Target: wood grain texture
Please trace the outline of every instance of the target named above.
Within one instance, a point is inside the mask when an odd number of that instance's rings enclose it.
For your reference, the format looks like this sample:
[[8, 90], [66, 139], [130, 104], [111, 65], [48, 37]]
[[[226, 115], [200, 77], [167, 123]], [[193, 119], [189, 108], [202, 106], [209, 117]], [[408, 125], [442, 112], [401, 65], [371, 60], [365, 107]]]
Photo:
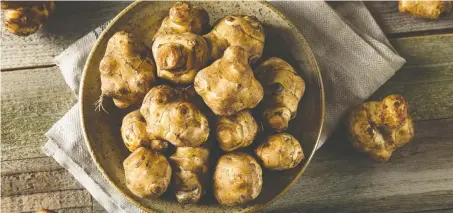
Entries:
[[453, 146], [453, 118], [415, 122], [416, 135], [412, 142], [394, 153], [388, 163], [376, 163], [363, 154], [355, 152], [346, 139], [345, 130], [340, 128], [328, 142], [318, 152], [300, 182], [293, 187], [284, 197], [278, 200], [268, 208], [268, 212], [403, 212], [453, 208], [453, 168], [451, 164], [453, 157], [451, 150]]
[[57, 66], [52, 68], [34, 69], [9, 72], [2, 73], [1, 84], [1, 122], [2, 128], [1, 137], [2, 145], [1, 143], [2, 160], [9, 160], [33, 158], [46, 156], [39, 150], [46, 140], [45, 133], [54, 123], [64, 115], [75, 102], [75, 96], [65, 83]]
[[390, 34], [414, 32], [426, 32], [434, 30], [451, 30], [453, 27], [453, 14], [447, 14], [441, 17], [437, 20], [428, 20], [420, 18], [413, 17], [409, 14], [403, 13], [398, 12], [398, 1], [366, 1], [365, 4], [371, 12], [374, 17], [383, 30], [386, 34]]
[[[116, 14], [130, 4], [130, 2], [121, 2], [117, 1], [109, 2], [102, 1], [84, 2], [69, 2], [61, 1], [57, 3], [57, 9], [54, 16], [49, 25], [37, 33], [26, 37], [18, 37], [7, 32], [2, 25], [2, 35], [1, 51], [2, 55], [1, 64], [1, 69], [10, 69], [20, 67], [26, 67], [40, 65], [48, 65], [55, 64], [53, 58], [60, 53], [71, 44], [98, 26], [113, 18]], [[416, 18], [409, 15], [397, 12], [397, 2], [366, 2], [366, 4], [381, 27], [386, 34], [402, 33], [418, 31], [437, 30], [453, 30], [453, 15], [449, 15], [440, 19], [435, 21]]]
[[49, 157], [40, 157], [38, 158], [20, 159], [16, 160], [2, 161], [1, 164], [1, 174], [2, 176], [7, 175], [19, 174], [23, 173], [32, 172], [39, 172], [50, 171], [60, 169], [62, 168], [53, 158]]
[[8, 175], [2, 175], [1, 180], [2, 185], [1, 190], [2, 196], [12, 196], [23, 195], [56, 191], [67, 190], [84, 189], [72, 176], [67, 170], [60, 168], [62, 169], [57, 170], [41, 172], [30, 172], [18, 174]]
[[92, 204], [90, 195], [87, 191], [83, 190], [71, 190], [67, 191], [61, 191], [45, 193], [37, 193], [37, 194], [3, 197], [1, 199], [1, 212], [15, 213], [16, 212], [35, 212], [42, 208], [51, 209], [61, 209], [84, 208], [91, 209]]
[[429, 65], [440, 64], [449, 64], [453, 63], [452, 59], [453, 45], [453, 34], [444, 34], [440, 35], [422, 36], [404, 38], [394, 39], [389, 40], [393, 46], [401, 56], [405, 58], [407, 62], [407, 66]]

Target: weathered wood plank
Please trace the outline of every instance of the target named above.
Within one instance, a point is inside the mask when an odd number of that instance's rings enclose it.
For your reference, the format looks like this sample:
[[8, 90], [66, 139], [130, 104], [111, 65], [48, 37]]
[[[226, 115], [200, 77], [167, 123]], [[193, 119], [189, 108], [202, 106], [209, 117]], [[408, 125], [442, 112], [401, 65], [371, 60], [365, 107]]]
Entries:
[[402, 57], [406, 59], [408, 67], [409, 66], [426, 65], [430, 65], [448, 63], [453, 63], [452, 59], [453, 57], [453, 34], [443, 34], [441, 35], [423, 36], [393, 39], [389, 40], [393, 46]]
[[285, 195], [267, 209], [271, 212], [403, 212], [453, 208], [453, 173], [451, 149], [453, 145], [453, 119], [434, 120], [415, 122], [415, 136], [412, 142], [394, 153], [389, 162], [385, 163], [374, 162], [364, 155], [353, 150], [346, 138], [344, 129], [339, 129], [329, 141], [319, 150], [308, 169], [299, 182]]
[[[95, 2], [58, 2], [55, 15], [51, 22], [46, 28], [35, 34], [25, 37], [18, 37], [7, 32], [2, 25], [2, 34], [1, 51], [2, 55], [1, 64], [1, 69], [38, 65], [45, 65], [54, 64], [53, 58], [75, 41], [87, 33], [103, 23], [113, 18], [117, 13], [131, 3], [129, 2], [104, 2], [93, 1]], [[446, 29], [453, 29], [453, 14], [435, 21], [428, 21], [397, 12], [396, 2], [366, 2], [367, 5], [386, 34], [407, 32]], [[71, 16], [66, 15], [71, 13]]]
[[67, 190], [84, 189], [72, 176], [68, 171], [64, 169], [49, 171], [41, 172], [31, 172], [18, 174], [8, 175], [1, 175], [1, 182], [2, 186], [1, 188], [2, 196], [12, 196], [23, 195], [56, 191]]
[[92, 204], [90, 194], [85, 190], [71, 190], [67, 191], [63, 191], [26, 195], [6, 197], [2, 196], [1, 201], [1, 212], [15, 213], [16, 212], [35, 212], [42, 208], [51, 209], [58, 209], [83, 208], [91, 208]]
[[52, 158], [50, 157], [41, 157], [39, 158], [21, 159], [17, 160], [3, 161], [1, 163], [1, 174], [2, 176], [7, 175], [18, 174], [32, 172], [40, 172], [56, 170], [63, 168]]
[[75, 96], [65, 83], [58, 67], [47, 68], [17, 71], [2, 73], [1, 84], [1, 121], [2, 127], [1, 138], [2, 142], [1, 146], [2, 160], [10, 160], [42, 157], [46, 156], [39, 150], [46, 140], [44, 134], [56, 121], [64, 115], [75, 102]]
[[[410, 113], [413, 117], [414, 120], [425, 120], [432, 119], [449, 118], [453, 117], [453, 80], [438, 81], [422, 83], [395, 83], [391, 80], [385, 84], [370, 98], [373, 100], [382, 100], [385, 96], [393, 94], [400, 94], [408, 100]], [[412, 72], [414, 70], [408, 69], [400, 71], [413, 74], [415, 76], [417, 75], [416, 71]], [[449, 70], [453, 73], [453, 68]]]
[[3, 69], [36, 65], [40, 65], [55, 64], [53, 58], [78, 39], [92, 30], [114, 17], [131, 2], [107, 1], [95, 1], [77, 2], [59, 1], [53, 17], [47, 27], [35, 34], [25, 37], [16, 36], [6, 31], [2, 25], [1, 51], [2, 55], [1, 64], [1, 68]]
[[398, 1], [365, 1], [365, 3], [378, 23], [386, 34], [404, 33], [411, 32], [423, 31], [436, 30], [449, 30], [453, 29], [453, 14], [448, 14], [442, 17], [437, 20], [427, 20], [413, 17], [408, 14], [398, 12]]

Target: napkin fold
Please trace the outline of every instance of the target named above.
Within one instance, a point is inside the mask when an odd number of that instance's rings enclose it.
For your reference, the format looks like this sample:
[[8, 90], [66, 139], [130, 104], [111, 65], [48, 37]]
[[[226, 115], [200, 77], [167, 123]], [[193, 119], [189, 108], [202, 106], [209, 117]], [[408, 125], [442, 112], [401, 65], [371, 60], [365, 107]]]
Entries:
[[[405, 60], [397, 54], [365, 6], [362, 2], [285, 2], [277, 1], [271, 3], [292, 20], [306, 38], [316, 58], [322, 74], [326, 98], [326, 117], [321, 138], [321, 145], [325, 142], [350, 107], [366, 100], [404, 64]], [[125, 212], [132, 213], [143, 212], [128, 201], [108, 183], [97, 169], [89, 154], [84, 142], [80, 120], [79, 104], [77, 104], [45, 134], [49, 139], [43, 148], [44, 153], [52, 157], [72, 174], [108, 212], [121, 213]], [[104, 24], [80, 39], [54, 59], [60, 68], [67, 84], [78, 95], [80, 78], [88, 55], [98, 36], [108, 24]]]

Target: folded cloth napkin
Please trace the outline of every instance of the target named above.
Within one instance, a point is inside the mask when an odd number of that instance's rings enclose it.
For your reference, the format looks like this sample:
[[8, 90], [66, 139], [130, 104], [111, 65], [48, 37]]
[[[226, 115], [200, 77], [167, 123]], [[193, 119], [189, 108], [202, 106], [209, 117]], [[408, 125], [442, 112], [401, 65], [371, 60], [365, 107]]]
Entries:
[[[352, 106], [364, 101], [395, 73], [405, 62], [395, 51], [365, 6], [362, 2], [279, 2], [272, 2], [272, 4], [289, 17], [305, 36], [317, 60], [322, 73], [326, 99], [326, 118], [321, 139], [321, 145], [336, 127], [347, 110]], [[89, 155], [83, 139], [81, 125], [79, 119], [79, 108], [78, 103], [47, 132], [48, 142], [44, 145], [43, 150], [46, 154], [53, 157], [57, 162], [68, 170], [92, 195], [108, 212], [142, 212], [118, 193], [101, 175]], [[81, 74], [88, 54], [99, 35], [106, 26], [104, 25], [82, 38], [58, 56], [56, 60], [68, 85], [77, 93]]]

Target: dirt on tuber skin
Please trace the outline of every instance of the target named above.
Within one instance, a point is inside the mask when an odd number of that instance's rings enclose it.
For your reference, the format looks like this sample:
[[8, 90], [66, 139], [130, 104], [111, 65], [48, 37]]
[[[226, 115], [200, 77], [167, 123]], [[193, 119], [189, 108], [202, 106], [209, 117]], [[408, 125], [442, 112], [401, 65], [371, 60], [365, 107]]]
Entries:
[[297, 166], [304, 158], [304, 154], [301, 146], [298, 140], [291, 135], [287, 133], [279, 133], [270, 136], [261, 144], [255, 149], [256, 156], [260, 159], [263, 166], [268, 169], [281, 171], [293, 168]]
[[217, 163], [213, 177], [214, 181], [214, 194], [218, 202], [223, 205], [233, 206], [243, 204], [255, 199], [261, 192], [263, 180], [262, 177], [262, 171], [261, 167], [255, 159], [251, 155], [243, 153], [229, 153], [220, 157]]
[[391, 95], [386, 97], [381, 101], [373, 101], [362, 104], [353, 109], [348, 118], [349, 130], [350, 137], [353, 147], [360, 151], [368, 154], [373, 159], [377, 161], [388, 161], [394, 151], [408, 143], [414, 136], [413, 122], [408, 112], [408, 103], [401, 95]]
[[219, 59], [209, 66], [199, 71], [194, 80], [194, 87], [197, 93], [202, 97], [204, 101], [216, 115], [225, 116], [231, 115], [245, 109], [255, 108], [262, 99], [263, 97], [263, 88], [259, 82], [255, 79], [252, 68], [248, 65], [248, 54], [243, 48], [236, 46], [230, 46], [225, 52], [222, 58]]
[[265, 35], [261, 22], [255, 16], [237, 15], [231, 15], [223, 18], [218, 21], [211, 31], [211, 32], [203, 36], [208, 42], [211, 54], [211, 61], [217, 60], [223, 56], [226, 49], [231, 46], [238, 46], [243, 48], [248, 53], [248, 62], [253, 65], [262, 55], [264, 47]]
[[216, 138], [220, 148], [225, 151], [229, 152], [241, 148], [246, 147], [252, 144], [258, 132], [258, 125], [254, 118], [249, 110], [244, 110], [230, 116], [221, 116], [217, 118], [216, 127]]
[[99, 67], [101, 79], [101, 88], [102, 94], [98, 103], [102, 108], [102, 100], [104, 96], [112, 97], [116, 106], [120, 108], [126, 108], [131, 106], [140, 104], [148, 91], [156, 82], [156, 69], [153, 61], [152, 60], [152, 53], [134, 34], [122, 31], [116, 33], [109, 39], [104, 57], [101, 61]]
[[265, 126], [269, 127], [278, 132], [282, 132], [288, 128], [289, 121], [295, 118], [297, 111], [298, 105], [305, 91], [305, 83], [304, 81], [290, 64], [279, 58], [275, 57], [271, 57], [260, 64], [255, 70], [255, 75], [259, 82], [263, 85], [264, 91], [264, 96], [261, 108], [263, 108], [263, 119]]
[[21, 36], [27, 36], [36, 32], [48, 23], [55, 9], [55, 1], [1, 1], [1, 7], [4, 11], [4, 15], [3, 20], [4, 25], [7, 30], [12, 33]]
[[154, 87], [149, 91], [144, 100], [140, 110], [147, 123], [147, 131], [153, 138], [165, 140], [176, 146], [181, 146], [198, 147], [207, 141], [209, 134], [209, 126], [208, 121], [201, 111], [196, 106], [196, 105], [188, 101], [187, 95], [183, 90], [174, 88], [168, 85], [160, 85]]
[[146, 121], [141, 114], [139, 110], [135, 110], [127, 114], [123, 119], [121, 129], [121, 134], [125, 145], [129, 151], [133, 152], [138, 148], [142, 146], [158, 152], [162, 152], [166, 150], [168, 146], [168, 142], [163, 140], [153, 139], [148, 133], [146, 129], [147, 126]]
[[165, 192], [170, 184], [172, 171], [171, 167], [165, 156], [157, 152], [149, 150], [143, 147], [140, 147], [127, 157], [123, 163], [126, 181], [126, 185], [132, 193], [139, 197], [157, 198]]
[[174, 169], [173, 184], [174, 182], [175, 195], [178, 202], [186, 204], [191, 203], [197, 203], [203, 196], [205, 194], [209, 178], [209, 166], [209, 158], [210, 150], [206, 147], [177, 147], [175, 153], [170, 157], [170, 161]]

